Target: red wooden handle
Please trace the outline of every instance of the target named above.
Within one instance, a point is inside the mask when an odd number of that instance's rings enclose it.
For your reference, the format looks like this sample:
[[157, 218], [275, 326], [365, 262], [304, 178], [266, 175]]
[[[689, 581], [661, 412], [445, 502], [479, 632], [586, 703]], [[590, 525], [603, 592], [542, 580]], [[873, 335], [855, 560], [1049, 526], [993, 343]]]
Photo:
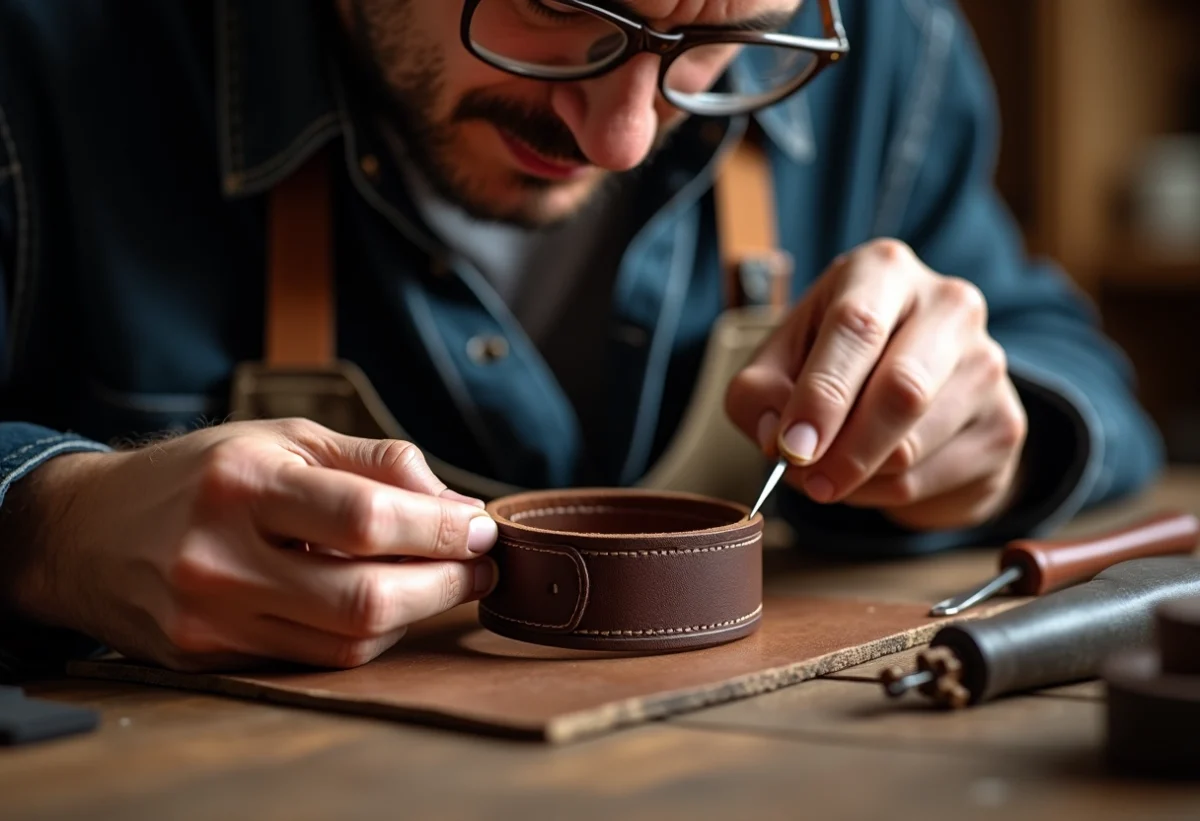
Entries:
[[1023, 570], [1022, 578], [1011, 586], [1017, 595], [1040, 595], [1087, 579], [1115, 564], [1131, 559], [1150, 556], [1191, 553], [1195, 548], [1200, 532], [1200, 519], [1189, 513], [1166, 511], [1117, 530], [1080, 539], [1066, 540], [1021, 539], [1010, 542], [1000, 554], [1001, 569], [1020, 564]]

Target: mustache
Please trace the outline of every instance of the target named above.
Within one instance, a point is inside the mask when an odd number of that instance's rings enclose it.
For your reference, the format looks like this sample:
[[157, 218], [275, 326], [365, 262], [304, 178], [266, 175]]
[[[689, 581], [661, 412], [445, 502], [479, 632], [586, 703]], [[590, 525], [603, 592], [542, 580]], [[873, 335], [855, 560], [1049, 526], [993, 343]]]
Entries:
[[549, 159], [580, 165], [591, 165], [590, 160], [585, 156], [571, 132], [559, 118], [547, 110], [511, 100], [492, 96], [476, 89], [464, 94], [455, 108], [452, 118], [456, 123], [475, 119], [485, 121], [505, 130], [536, 151]]

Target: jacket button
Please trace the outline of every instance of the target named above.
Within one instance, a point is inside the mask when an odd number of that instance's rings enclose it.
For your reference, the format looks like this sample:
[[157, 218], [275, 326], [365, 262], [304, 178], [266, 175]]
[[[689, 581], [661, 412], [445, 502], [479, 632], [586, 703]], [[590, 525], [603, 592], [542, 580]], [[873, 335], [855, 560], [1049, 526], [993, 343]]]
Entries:
[[365, 177], [372, 182], [377, 182], [380, 176], [380, 163], [377, 157], [373, 154], [366, 154], [360, 160], [360, 168]]
[[502, 336], [496, 335], [482, 335], [471, 338], [467, 345], [467, 355], [476, 365], [488, 365], [502, 360], [508, 356], [510, 350], [508, 341]]

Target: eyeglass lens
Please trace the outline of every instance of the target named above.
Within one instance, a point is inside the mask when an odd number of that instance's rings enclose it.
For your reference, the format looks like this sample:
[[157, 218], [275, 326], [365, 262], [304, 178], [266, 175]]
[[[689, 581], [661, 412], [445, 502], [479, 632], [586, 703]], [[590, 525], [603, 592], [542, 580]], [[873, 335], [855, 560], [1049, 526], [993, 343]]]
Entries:
[[[549, 0], [481, 0], [471, 21], [469, 33], [474, 48], [497, 66], [550, 79], [570, 79], [600, 70], [620, 57], [628, 44], [625, 31], [601, 17]], [[716, 43], [693, 46], [672, 59], [663, 84], [672, 104], [713, 114], [768, 102], [799, 85], [818, 66], [817, 54], [788, 46], [764, 44]], [[728, 82], [714, 90], [715, 83], [726, 71]]]

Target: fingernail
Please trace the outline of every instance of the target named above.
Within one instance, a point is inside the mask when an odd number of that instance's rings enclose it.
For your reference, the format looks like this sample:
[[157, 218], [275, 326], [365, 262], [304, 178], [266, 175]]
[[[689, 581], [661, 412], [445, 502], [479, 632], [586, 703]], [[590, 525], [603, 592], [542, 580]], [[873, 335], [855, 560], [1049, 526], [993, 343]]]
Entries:
[[819, 474], [815, 474], [807, 479], [804, 484], [805, 491], [815, 502], [824, 503], [829, 501], [833, 498], [835, 491], [834, 486], [830, 480], [824, 476]]
[[766, 451], [774, 440], [777, 434], [780, 418], [778, 414], [773, 411], [767, 411], [761, 416], [757, 425], [757, 432], [756, 437], [761, 449]]
[[472, 519], [469, 524], [468, 549], [473, 553], [483, 553], [489, 550], [494, 544], [498, 535], [497, 524], [488, 516], [479, 516]]
[[811, 461], [818, 445], [818, 434], [814, 427], [806, 423], [791, 426], [780, 440], [780, 447], [790, 461], [804, 463]]
[[447, 488], [441, 494], [441, 498], [462, 502], [482, 509], [486, 507], [485, 502], [476, 498], [467, 496]]
[[477, 563], [474, 568], [473, 575], [473, 584], [475, 596], [485, 597], [491, 593], [498, 581], [498, 566], [494, 560], [488, 558]]

